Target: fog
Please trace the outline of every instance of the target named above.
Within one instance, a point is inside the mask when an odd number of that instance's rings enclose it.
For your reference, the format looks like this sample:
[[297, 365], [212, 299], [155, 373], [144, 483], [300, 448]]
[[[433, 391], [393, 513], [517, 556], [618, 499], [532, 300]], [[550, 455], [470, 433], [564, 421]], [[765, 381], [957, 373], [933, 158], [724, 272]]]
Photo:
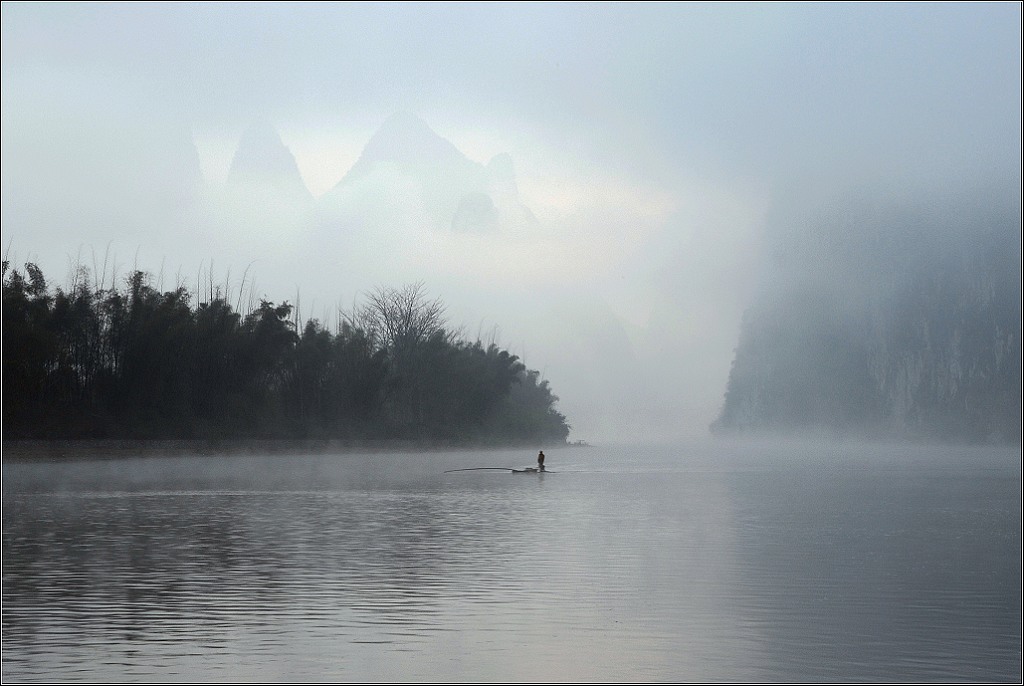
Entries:
[[[1021, 131], [1021, 11], [1019, 3], [918, 5], [480, 4], [269, 4], [81, 5], [4, 3], [2, 10], [2, 237], [6, 260], [38, 263], [54, 286], [83, 264], [108, 283], [137, 268], [152, 272], [164, 288], [219, 286], [241, 301], [290, 301], [302, 316], [330, 323], [376, 286], [419, 282], [448, 305], [449, 325], [511, 350], [549, 380], [573, 429], [570, 438], [597, 441], [704, 436], [721, 410], [745, 310], [790, 268], [774, 251], [794, 237], [857, 230], [835, 216], [852, 203], [917, 208], [959, 193], [974, 208], [995, 197], [1003, 215], [1019, 223]], [[942, 231], [972, 231], [975, 223], [944, 221]]]

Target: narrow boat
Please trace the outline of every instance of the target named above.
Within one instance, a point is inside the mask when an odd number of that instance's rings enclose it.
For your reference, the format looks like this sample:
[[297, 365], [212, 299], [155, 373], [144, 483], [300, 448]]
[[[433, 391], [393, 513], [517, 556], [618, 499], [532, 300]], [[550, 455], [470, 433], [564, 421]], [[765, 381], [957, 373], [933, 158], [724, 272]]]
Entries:
[[445, 470], [445, 473], [461, 472], [466, 471], [490, 470], [509, 471], [514, 474], [535, 474], [554, 473], [550, 470], [533, 467], [516, 468], [508, 467], [474, 467], [472, 468], [465, 468]]

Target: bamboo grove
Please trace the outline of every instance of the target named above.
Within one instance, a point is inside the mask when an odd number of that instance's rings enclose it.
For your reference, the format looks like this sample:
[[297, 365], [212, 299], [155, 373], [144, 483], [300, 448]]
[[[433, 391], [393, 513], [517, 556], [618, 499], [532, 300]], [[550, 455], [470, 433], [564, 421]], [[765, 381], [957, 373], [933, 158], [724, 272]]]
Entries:
[[505, 349], [463, 339], [446, 326], [443, 303], [427, 298], [422, 284], [376, 290], [343, 316], [333, 332], [312, 318], [300, 328], [292, 306], [262, 300], [243, 316], [219, 289], [193, 307], [194, 294], [183, 287], [161, 293], [148, 273], [133, 271], [120, 287], [95, 285], [87, 268], [80, 268], [69, 287], [51, 292], [39, 267], [29, 262], [22, 272], [3, 262], [3, 431], [5, 439], [238, 439], [263, 438], [367, 440], [401, 439], [445, 444], [565, 442], [569, 429], [547, 382]]

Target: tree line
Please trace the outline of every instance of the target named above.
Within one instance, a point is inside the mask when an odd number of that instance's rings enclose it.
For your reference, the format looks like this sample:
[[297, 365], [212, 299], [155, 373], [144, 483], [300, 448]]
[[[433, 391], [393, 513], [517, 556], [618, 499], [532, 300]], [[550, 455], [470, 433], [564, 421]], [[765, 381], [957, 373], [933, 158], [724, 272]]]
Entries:
[[422, 284], [377, 289], [341, 316], [333, 332], [314, 318], [301, 325], [292, 305], [263, 300], [242, 315], [219, 289], [194, 306], [195, 295], [182, 286], [161, 293], [148, 273], [134, 270], [120, 287], [95, 285], [87, 268], [80, 266], [70, 286], [51, 291], [40, 268], [29, 262], [21, 272], [3, 261], [3, 433], [5, 439], [273, 439], [408, 440], [449, 444], [564, 442], [570, 429], [546, 380], [498, 345], [465, 340], [446, 325], [443, 302], [428, 297]]

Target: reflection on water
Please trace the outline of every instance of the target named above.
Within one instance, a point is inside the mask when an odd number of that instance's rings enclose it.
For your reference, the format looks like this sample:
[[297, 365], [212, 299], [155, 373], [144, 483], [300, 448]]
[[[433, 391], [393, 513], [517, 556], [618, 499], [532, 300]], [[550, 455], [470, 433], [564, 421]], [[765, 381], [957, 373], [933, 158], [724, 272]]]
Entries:
[[1020, 680], [1020, 473], [1014, 456], [989, 450], [946, 454], [864, 451], [838, 457], [805, 447], [798, 459], [747, 446], [703, 445], [677, 449], [630, 449], [628, 464], [613, 450], [569, 450], [549, 452], [551, 474], [522, 476], [493, 471], [444, 474], [451, 467], [520, 464], [531, 457], [511, 452], [122, 460], [54, 465], [4, 464], [3, 533], [3, 680], [229, 680], [439, 681]]

